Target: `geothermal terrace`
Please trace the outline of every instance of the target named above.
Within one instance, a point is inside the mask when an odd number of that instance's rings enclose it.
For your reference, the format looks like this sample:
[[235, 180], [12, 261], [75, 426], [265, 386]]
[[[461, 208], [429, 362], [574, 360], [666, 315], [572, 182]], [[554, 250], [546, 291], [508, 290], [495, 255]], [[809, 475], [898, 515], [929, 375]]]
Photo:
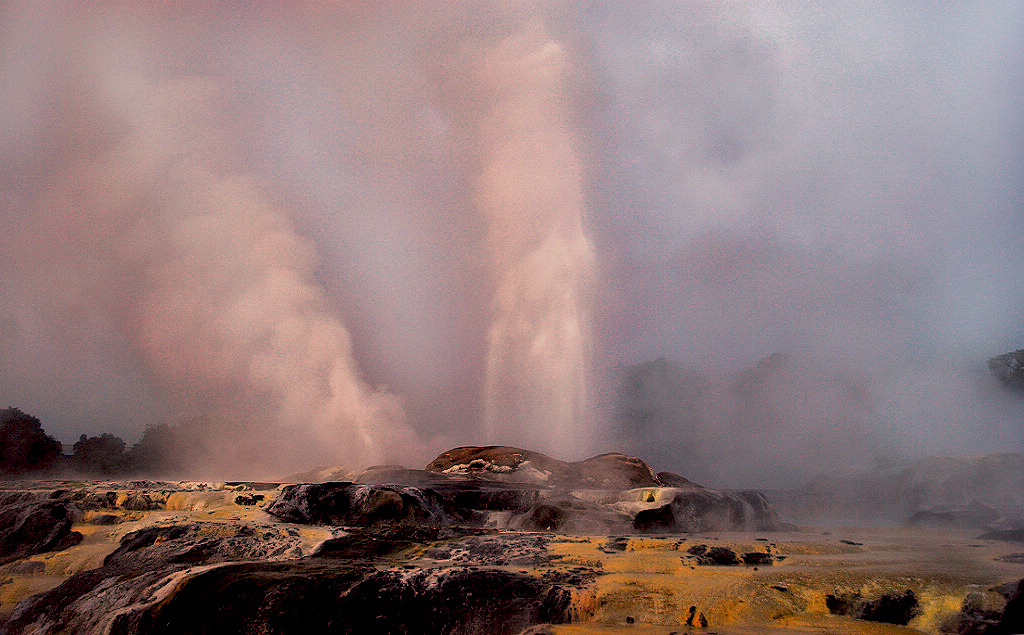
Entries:
[[563, 633], [1019, 633], [1021, 608], [1017, 581], [1024, 576], [1019, 530], [988, 532], [965, 526], [829, 527], [792, 524], [758, 491], [714, 491], [667, 472], [655, 473], [642, 459], [612, 453], [571, 464], [528, 450], [494, 446], [458, 448], [441, 455], [421, 471], [386, 465], [351, 474], [328, 470], [298, 475], [289, 483], [107, 482], [37, 481], [7, 482], [0, 494], [0, 608], [4, 633]]

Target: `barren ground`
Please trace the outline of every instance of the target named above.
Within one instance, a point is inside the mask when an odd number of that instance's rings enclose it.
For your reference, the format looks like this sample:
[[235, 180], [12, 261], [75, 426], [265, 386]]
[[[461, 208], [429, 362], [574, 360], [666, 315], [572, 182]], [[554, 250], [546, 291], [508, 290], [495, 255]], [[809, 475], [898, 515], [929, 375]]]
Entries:
[[[573, 592], [576, 623], [552, 626], [554, 633], [624, 632], [644, 633], [697, 632], [741, 635], [753, 633], [935, 633], [959, 610], [969, 593], [986, 606], [1000, 608], [1004, 600], [991, 588], [1024, 577], [1024, 564], [996, 560], [1024, 550], [1021, 544], [977, 539], [977, 531], [906, 528], [842, 528], [804, 527], [792, 532], [631, 535], [623, 551], [608, 549], [609, 536], [550, 535], [548, 562], [483, 564], [550, 578], [582, 576]], [[217, 489], [210, 491], [176, 492], [166, 499], [166, 509], [147, 511], [114, 510], [123, 522], [110, 525], [92, 524], [97, 512], [89, 512], [73, 527], [85, 536], [80, 544], [62, 551], [40, 554], [0, 567], [0, 613], [8, 615], [18, 601], [58, 585], [70, 575], [100, 566], [105, 556], [117, 548], [123, 536], [142, 527], [200, 521], [224, 525], [226, 531], [242, 524], [298, 532], [303, 555], [340, 531], [332, 527], [282, 524], [257, 506], [236, 505], [237, 490]], [[912, 590], [920, 602], [921, 613], [905, 627], [862, 621], [830, 614], [825, 602], [825, 594], [858, 592], [867, 597]], [[768, 566], [709, 566], [696, 564], [686, 549], [697, 544], [728, 547], [737, 552], [769, 551], [784, 558]], [[442, 567], [460, 564], [437, 554], [459, 541], [455, 539], [412, 547], [390, 557], [385, 566]], [[707, 618], [707, 629], [685, 625], [691, 606]], [[538, 534], [504, 531], [496, 537], [509, 541]], [[277, 490], [246, 490], [272, 498]]]

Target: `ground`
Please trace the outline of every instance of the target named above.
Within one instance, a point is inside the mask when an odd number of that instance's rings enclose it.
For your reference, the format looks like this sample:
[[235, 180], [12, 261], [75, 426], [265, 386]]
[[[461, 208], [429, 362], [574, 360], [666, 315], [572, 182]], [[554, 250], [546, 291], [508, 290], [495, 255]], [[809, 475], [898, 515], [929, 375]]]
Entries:
[[[480, 530], [418, 539], [373, 563], [373, 567], [436, 570], [458, 567], [482, 567], [526, 574], [571, 590], [572, 602], [568, 615], [574, 622], [544, 627], [552, 633], [626, 632], [643, 633], [697, 632], [740, 635], [754, 633], [937, 633], [954, 619], [969, 595], [986, 608], [1000, 609], [1005, 600], [994, 588], [1024, 578], [1024, 564], [1012, 555], [1024, 550], [1020, 543], [978, 539], [978, 531], [880, 527], [864, 528], [803, 527], [777, 532], [721, 532], [653, 535], [625, 534], [616, 537], [538, 532]], [[98, 567], [128, 533], [147, 527], [203, 522], [208, 535], [222, 529], [227, 536], [242, 526], [292, 535], [297, 548], [282, 559], [313, 556], [326, 540], [344, 537], [347, 531], [334, 527], [282, 523], [257, 505], [238, 505], [236, 498], [262, 494], [267, 502], [279, 493], [272, 486], [212, 484], [204, 489], [178, 491], [165, 496], [160, 510], [87, 510], [72, 528], [84, 535], [80, 543], [64, 550], [38, 554], [0, 566], [0, 615], [9, 615], [19, 601], [58, 586], [71, 575]], [[869, 622], [829, 612], [825, 595], [856, 594], [869, 598], [912, 590], [920, 609], [907, 626]], [[772, 554], [772, 564], [719, 566], [701, 564], [687, 550], [696, 545], [727, 547], [738, 554], [756, 552]], [[95, 484], [60, 483], [34, 484], [35, 490], [90, 488]], [[118, 517], [117, 524], [94, 524], [102, 515]], [[700, 628], [701, 614], [709, 626]]]

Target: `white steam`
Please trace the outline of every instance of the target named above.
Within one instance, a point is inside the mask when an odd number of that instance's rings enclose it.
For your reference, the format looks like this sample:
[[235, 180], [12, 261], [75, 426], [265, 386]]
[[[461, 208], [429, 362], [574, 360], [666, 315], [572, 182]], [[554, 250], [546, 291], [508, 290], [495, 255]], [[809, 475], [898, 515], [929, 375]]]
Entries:
[[374, 390], [360, 379], [347, 330], [329, 310], [315, 276], [315, 254], [255, 179], [231, 164], [231, 143], [218, 125], [218, 91], [215, 83], [195, 77], [163, 82], [125, 81], [106, 93], [128, 131], [87, 168], [58, 178], [43, 201], [46, 209], [68, 209], [69, 232], [78, 216], [103, 225], [82, 248], [106, 253], [111, 271], [132, 271], [136, 287], [124, 295], [120, 313], [127, 336], [157, 379], [197, 412], [216, 419], [217, 439], [210, 439], [222, 468], [237, 469], [300, 467], [316, 462], [374, 463], [402, 452], [410, 436], [399, 401], [387, 392]]
[[495, 278], [494, 317], [488, 331], [485, 401], [486, 436], [494, 441], [563, 452], [579, 444], [580, 430], [588, 421], [588, 374], [591, 362], [590, 304], [595, 266], [594, 250], [584, 231], [583, 175], [566, 96], [567, 55], [536, 23], [485, 51], [477, 64], [478, 77], [490, 101], [477, 129], [483, 170], [477, 184], [478, 205], [486, 217], [488, 251]]

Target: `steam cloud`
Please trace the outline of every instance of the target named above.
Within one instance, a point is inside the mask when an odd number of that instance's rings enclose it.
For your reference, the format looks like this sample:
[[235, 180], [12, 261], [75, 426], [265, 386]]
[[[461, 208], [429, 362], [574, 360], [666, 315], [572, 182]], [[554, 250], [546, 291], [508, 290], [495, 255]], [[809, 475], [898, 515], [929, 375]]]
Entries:
[[[926, 453], [1022, 450], [1020, 401], [994, 390], [976, 370], [992, 355], [1021, 347], [1021, 287], [1024, 12], [1016, 2], [937, 9], [914, 3], [851, 3], [811, 13], [798, 4], [728, 3], [450, 3], [439, 9], [297, 2], [273, 8], [210, 4], [37, 2], [0, 4], [0, 187], [0, 233], [6, 237], [0, 279], [0, 398], [37, 416], [60, 438], [111, 431], [133, 442], [148, 423], [203, 417], [213, 421], [226, 468], [394, 461], [413, 466], [453, 444], [514, 442], [573, 459], [598, 449], [628, 449], [666, 468], [715, 484], [797, 483], [816, 470]], [[622, 370], [663, 356], [679, 363], [662, 419], [627, 426], [617, 411]], [[778, 351], [788, 360], [744, 393], [739, 378]]]
[[491, 97], [490, 107], [480, 120], [479, 131], [484, 167], [478, 183], [479, 206], [487, 219], [487, 241], [496, 280], [495, 317], [489, 329], [485, 397], [486, 435], [495, 441], [550, 451], [582, 444], [586, 424], [591, 420], [587, 391], [591, 360], [589, 309], [595, 255], [584, 231], [583, 175], [566, 97], [568, 61], [560, 45], [548, 38], [540, 24], [531, 24], [527, 29], [508, 38], [483, 53], [479, 66], [480, 80]]

